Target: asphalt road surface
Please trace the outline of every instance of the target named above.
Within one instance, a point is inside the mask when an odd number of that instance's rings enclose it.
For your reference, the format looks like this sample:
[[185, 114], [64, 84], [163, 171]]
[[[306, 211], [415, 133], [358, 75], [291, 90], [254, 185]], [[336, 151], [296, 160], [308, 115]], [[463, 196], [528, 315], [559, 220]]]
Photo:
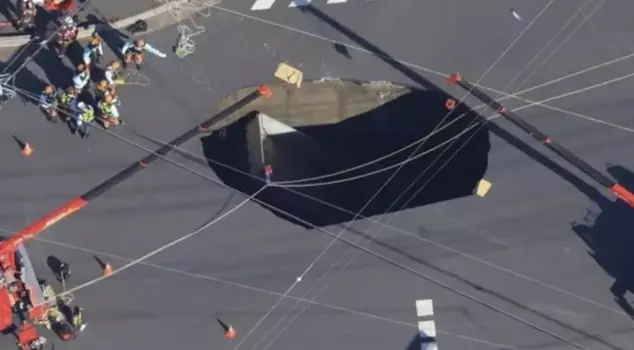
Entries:
[[[612, 196], [504, 121], [496, 120], [501, 130], [494, 129], [487, 176], [494, 186], [485, 198], [474, 197], [352, 223], [346, 232], [339, 226], [325, 229], [357, 242], [361, 231], [377, 237], [383, 244], [359, 241], [377, 254], [408, 267], [409, 271], [335, 241], [323, 255], [332, 238], [320, 230], [305, 230], [283, 221], [251, 201], [245, 204], [205, 230], [139, 265], [75, 293], [90, 326], [75, 343], [63, 344], [63, 349], [112, 348], [171, 349], [181, 347], [227, 349], [417, 349], [416, 299], [433, 299], [440, 349], [628, 349], [632, 343], [631, 322], [623, 303], [615, 302], [615, 277], [627, 288], [629, 212], [614, 204]], [[207, 117], [218, 99], [241, 87], [269, 81], [277, 64], [283, 61], [302, 69], [306, 78], [337, 77], [417, 83], [422, 79], [368, 53], [376, 49], [331, 27], [333, 19], [394, 58], [411, 63], [410, 68], [432, 83], [442, 85], [445, 78], [432, 72], [461, 72], [466, 78], [505, 92], [528, 88], [622, 57], [633, 51], [627, 34], [632, 30], [625, 3], [593, 1], [489, 1], [486, 5], [454, 0], [432, 5], [418, 1], [375, 1], [315, 6], [332, 20], [316, 20], [315, 13], [282, 7], [255, 14], [247, 1], [214, 11], [209, 18], [197, 20], [207, 31], [195, 37], [196, 51], [184, 59], [147, 57], [148, 86], [132, 85], [120, 88], [126, 127], [113, 131], [130, 142], [96, 131], [86, 141], [70, 134], [64, 126], [47, 123], [34, 106], [14, 99], [0, 110], [0, 146], [3, 162], [0, 185], [2, 228], [11, 232], [88, 189], [146, 153], [128, 143], [156, 148], [138, 134], [166, 141]], [[50, 276], [43, 262], [52, 254], [74, 266], [73, 286], [101, 275], [93, 253], [118, 267], [177, 239], [244, 202], [244, 197], [165, 161], [157, 163], [42, 235], [42, 240], [28, 245], [41, 276]], [[630, 101], [632, 60], [624, 59], [526, 93], [523, 97], [536, 101], [567, 93], [567, 97], [547, 102], [553, 107], [533, 107], [517, 112], [601, 170], [608, 171], [625, 184], [632, 183], [633, 162], [629, 150], [633, 145]], [[167, 51], [176, 42], [177, 30], [169, 28], [147, 36], [152, 44]], [[215, 176], [204, 164], [176, 155], [170, 158], [214, 180]], [[21, 157], [11, 134], [30, 141], [36, 152], [29, 158]], [[224, 339], [217, 317], [238, 330], [237, 340]], [[574, 15], [572, 22], [536, 60], [532, 60]], [[197, 157], [203, 153], [197, 139], [184, 147]], [[311, 306], [280, 296], [316, 299]], [[35, 63], [28, 68], [39, 77], [44, 75]], [[511, 14], [511, 7], [523, 18], [520, 22]], [[462, 91], [450, 87], [448, 91], [462, 97]], [[604, 85], [574, 93], [569, 93], [597, 84]], [[461, 292], [444, 288], [421, 275]], [[1, 339], [9, 349], [11, 337]]]

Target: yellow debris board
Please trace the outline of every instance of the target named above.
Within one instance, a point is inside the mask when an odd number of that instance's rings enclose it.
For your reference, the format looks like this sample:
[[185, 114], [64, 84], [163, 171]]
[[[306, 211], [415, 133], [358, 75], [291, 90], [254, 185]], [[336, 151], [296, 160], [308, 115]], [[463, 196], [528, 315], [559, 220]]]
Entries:
[[295, 85], [300, 89], [303, 78], [303, 72], [284, 63], [280, 63], [274, 75], [275, 77], [280, 79], [288, 83]]
[[481, 197], [483, 197], [488, 193], [492, 186], [491, 182], [483, 179], [479, 181], [476, 191], [476, 194]]

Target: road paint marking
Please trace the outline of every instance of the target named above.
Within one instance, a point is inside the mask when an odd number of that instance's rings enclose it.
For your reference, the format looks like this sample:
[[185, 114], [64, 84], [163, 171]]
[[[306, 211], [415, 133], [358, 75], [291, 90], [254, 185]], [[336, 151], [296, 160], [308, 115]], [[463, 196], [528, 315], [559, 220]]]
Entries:
[[306, 6], [310, 4], [311, 0], [293, 0], [289, 5], [289, 7], [301, 7]]
[[276, 1], [277, 0], [256, 0], [256, 2], [252, 5], [251, 9], [252, 11], [256, 11], [267, 10], [271, 8]]
[[430, 299], [426, 299], [422, 300], [417, 300], [416, 303], [417, 316], [420, 317], [432, 316], [434, 315], [433, 306], [433, 301]]
[[[272, 8], [278, 0], [256, 0], [252, 6], [250, 11], [259, 11], [268, 10]], [[306, 6], [310, 4], [312, 0], [294, 0], [289, 3], [288, 7], [291, 8], [302, 7]], [[348, 2], [348, 0], [327, 0], [325, 4], [339, 4]]]
[[437, 334], [436, 332], [435, 321], [431, 320], [429, 321], [419, 321], [418, 324], [419, 334], [421, 338], [435, 338]]
[[[420, 320], [417, 325], [419, 332], [420, 350], [437, 350], [438, 348], [436, 340], [436, 334], [437, 336], [435, 321], [431, 320]], [[433, 304], [433, 299], [420, 299], [416, 301], [417, 316], [421, 318], [430, 318], [434, 315]]]
[[423, 350], [438, 350], [438, 346], [436, 342], [426, 343], [424, 342], [420, 344], [420, 349]]

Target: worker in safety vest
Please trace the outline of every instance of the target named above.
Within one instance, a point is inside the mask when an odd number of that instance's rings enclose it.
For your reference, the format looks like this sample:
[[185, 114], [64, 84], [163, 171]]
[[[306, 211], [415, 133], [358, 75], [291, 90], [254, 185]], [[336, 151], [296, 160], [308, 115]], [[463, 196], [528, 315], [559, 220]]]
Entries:
[[105, 128], [109, 128], [112, 124], [112, 126], [124, 125], [123, 120], [121, 119], [113, 97], [112, 95], [108, 94], [98, 103], [98, 109], [100, 113], [100, 117], [102, 121]]
[[84, 50], [83, 57], [83, 61], [86, 66], [90, 67], [92, 63], [99, 64], [100, 60], [103, 55], [104, 51], [103, 50], [102, 41], [97, 32], [92, 34], [92, 38], [90, 42]]
[[73, 105], [73, 110], [75, 113], [74, 119], [76, 127], [75, 130], [78, 131], [81, 137], [85, 138], [89, 136], [89, 131], [88, 124], [90, 124], [94, 121], [95, 115], [93, 107], [83, 102], [78, 102]]
[[56, 277], [60, 283], [64, 283], [70, 278], [71, 272], [71, 268], [69, 264], [65, 262], [60, 262], [56, 276]]
[[84, 64], [79, 64], [76, 69], [76, 73], [73, 78], [73, 83], [75, 88], [78, 92], [78, 95], [83, 90], [90, 81], [90, 71], [86, 67]]
[[49, 121], [55, 122], [58, 115], [57, 104], [57, 99], [55, 87], [52, 85], [47, 85], [40, 96], [40, 106], [45, 113], [46, 117]]
[[77, 26], [74, 20], [71, 16], [65, 16], [62, 20], [62, 24], [57, 33], [57, 44], [56, 49], [59, 57], [63, 57], [67, 49], [72, 43], [76, 41], [79, 31]]
[[128, 42], [122, 47], [121, 51], [124, 56], [124, 60], [126, 64], [133, 62], [135, 63], [138, 70], [141, 70], [141, 65], [144, 59], [145, 50], [157, 56], [162, 58], [166, 58], [166, 54], [156, 49], [149, 44], [144, 40], [139, 39], [132, 42]]
[[117, 84], [119, 84], [121, 79], [120, 74], [121, 65], [120, 61], [116, 60], [112, 61], [106, 65], [104, 72], [105, 79], [111, 87], [113, 87]]
[[60, 105], [61, 112], [61, 116], [64, 121], [70, 121], [72, 114], [72, 105], [74, 101], [78, 98], [77, 90], [73, 86], [69, 86], [65, 91], [62, 90], [58, 91], [58, 101]]
[[88, 324], [83, 322], [83, 309], [76, 305], [73, 309], [72, 318], [72, 322], [73, 326], [76, 330], [80, 332], [84, 331], [87, 325]]
[[121, 104], [120, 103], [118, 99], [118, 96], [114, 85], [110, 85], [106, 80], [102, 80], [97, 83], [95, 90], [95, 96], [98, 102], [104, 99], [106, 95], [111, 95], [113, 98], [113, 103], [117, 105]]

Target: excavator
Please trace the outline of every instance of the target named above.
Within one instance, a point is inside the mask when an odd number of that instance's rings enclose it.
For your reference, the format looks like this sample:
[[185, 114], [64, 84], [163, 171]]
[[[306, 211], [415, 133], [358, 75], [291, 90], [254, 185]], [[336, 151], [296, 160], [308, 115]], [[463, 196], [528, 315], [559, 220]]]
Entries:
[[57, 297], [50, 287], [37, 278], [24, 244], [54, 224], [85, 207], [89, 201], [95, 199], [145, 168], [174, 149], [198, 135], [208, 133], [211, 127], [262, 96], [269, 98], [273, 92], [264, 84], [246, 96], [142, 159], [134, 163], [82, 195], [64, 204], [43, 217], [20, 230], [0, 243], [0, 330], [7, 331], [15, 330], [14, 315], [20, 319], [21, 324], [17, 329], [17, 344], [20, 350], [40, 350], [47, 339], [39, 336], [35, 325], [43, 325], [52, 330], [63, 340], [70, 340], [74, 338], [64, 313], [59, 309], [70, 302]]

